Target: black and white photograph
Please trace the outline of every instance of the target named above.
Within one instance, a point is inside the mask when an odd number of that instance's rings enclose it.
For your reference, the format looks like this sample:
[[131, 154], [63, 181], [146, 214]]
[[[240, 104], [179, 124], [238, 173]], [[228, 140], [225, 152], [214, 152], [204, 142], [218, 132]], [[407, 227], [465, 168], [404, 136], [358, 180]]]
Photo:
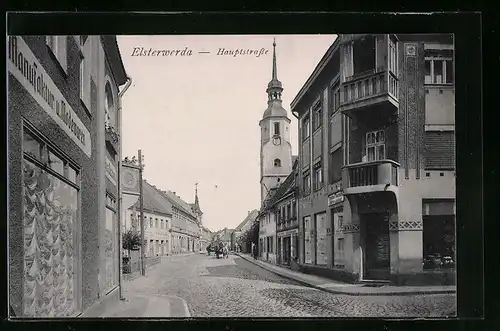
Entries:
[[10, 318], [204, 318], [217, 317], [320, 318], [455, 318], [457, 314], [457, 259], [455, 92], [455, 35], [424, 31], [420, 34], [383, 33], [368, 34], [301, 34], [13, 35], [7, 36], [8, 212], [8, 301]]

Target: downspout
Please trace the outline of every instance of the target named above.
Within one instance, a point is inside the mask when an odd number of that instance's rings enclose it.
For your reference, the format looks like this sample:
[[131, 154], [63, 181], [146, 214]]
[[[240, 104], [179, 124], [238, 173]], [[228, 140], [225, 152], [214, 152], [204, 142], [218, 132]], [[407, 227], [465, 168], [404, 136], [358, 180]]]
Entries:
[[119, 296], [120, 300], [124, 300], [123, 293], [122, 278], [123, 274], [122, 259], [122, 232], [122, 222], [121, 218], [122, 214], [122, 201], [121, 178], [122, 156], [122, 115], [122, 98], [125, 93], [132, 83], [132, 79], [127, 75], [127, 82], [123, 89], [118, 93], [118, 126], [120, 130], [120, 141], [118, 155], [119, 155], [118, 162], [118, 172], [117, 176], [118, 194], [118, 206], [117, 210], [118, 228], [117, 235], [118, 233], [118, 240], [119, 246], [118, 251], [119, 281], [118, 279], [119, 291]]

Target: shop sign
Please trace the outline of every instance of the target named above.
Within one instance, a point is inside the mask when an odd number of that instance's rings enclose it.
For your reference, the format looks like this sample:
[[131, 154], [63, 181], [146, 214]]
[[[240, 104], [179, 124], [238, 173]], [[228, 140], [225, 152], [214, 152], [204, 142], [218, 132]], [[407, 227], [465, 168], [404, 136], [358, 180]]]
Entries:
[[105, 168], [106, 176], [116, 187], [117, 183], [116, 184], [117, 173], [116, 168], [113, 163], [109, 158], [110, 157], [106, 156], [105, 161]]
[[294, 229], [293, 230], [289, 230], [281, 232], [278, 233], [279, 238], [280, 237], [284, 237], [289, 236], [293, 234], [298, 234], [298, 230]]
[[90, 133], [80, 120], [69, 104], [36, 57], [24, 41], [22, 37], [10, 36], [8, 44], [8, 70], [32, 96], [40, 106], [57, 124], [75, 143], [89, 158], [91, 155], [91, 142]]
[[340, 191], [334, 194], [329, 196], [328, 199], [328, 205], [331, 206], [340, 203], [344, 201], [344, 196], [342, 192]]
[[138, 167], [125, 164], [122, 164], [121, 171], [121, 181], [122, 191], [127, 194], [138, 195], [140, 194], [140, 181], [139, 183], [140, 170]]

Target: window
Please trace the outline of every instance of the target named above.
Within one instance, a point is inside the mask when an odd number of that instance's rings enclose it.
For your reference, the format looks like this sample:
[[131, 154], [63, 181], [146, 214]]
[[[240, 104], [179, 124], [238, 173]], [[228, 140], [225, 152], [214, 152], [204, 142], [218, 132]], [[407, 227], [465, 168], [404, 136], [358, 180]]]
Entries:
[[344, 238], [338, 238], [337, 243], [338, 258], [341, 260], [344, 260], [345, 258], [345, 252], [344, 248], [345, 244], [344, 242]]
[[367, 72], [375, 69], [375, 38], [372, 36], [365, 36], [359, 39], [358, 39], [353, 42], [352, 50], [353, 68], [353, 75], [363, 74]]
[[310, 121], [309, 116], [307, 116], [303, 119], [302, 124], [302, 135], [303, 139], [305, 139], [309, 137], [310, 131], [309, 124], [310, 126]]
[[281, 167], [281, 160], [279, 159], [275, 159], [274, 162], [274, 167]]
[[151, 216], [150, 219], [150, 224], [149, 222], [150, 226], [148, 227], [153, 228], [153, 220]]
[[397, 45], [395, 41], [391, 38], [389, 38], [389, 69], [393, 74], [397, 75]]
[[67, 72], [67, 36], [46, 36], [46, 43], [49, 48], [61, 67], [66, 74]]
[[116, 200], [106, 193], [106, 219], [103, 242], [104, 256], [103, 264], [100, 271], [104, 273], [103, 277], [101, 278], [104, 282], [102, 289], [102, 293], [105, 293], [112, 289], [118, 282], [118, 266], [115, 258], [118, 248], [118, 244], [116, 236]]
[[80, 94], [80, 98], [87, 110], [87, 111], [91, 111], [91, 78], [90, 71], [91, 65], [90, 48], [88, 44], [85, 48], [85, 41], [83, 36], [79, 36], [77, 39], [79, 42], [81, 50], [80, 68], [79, 73]]
[[455, 168], [455, 144], [454, 131], [425, 131], [425, 147], [424, 149], [425, 169], [430, 170], [435, 169], [450, 170]]
[[326, 217], [326, 213], [315, 214], [316, 244], [316, 265], [327, 265], [327, 230]]
[[155, 227], [158, 228], [159, 228], [159, 222], [157, 218], [155, 218]]
[[337, 83], [332, 87], [331, 92], [331, 96], [330, 98], [331, 102], [331, 106], [329, 112], [329, 116], [331, 116], [337, 111], [340, 106], [340, 94], [339, 83]]
[[321, 102], [317, 102], [319, 103], [315, 105], [313, 112], [314, 117], [313, 118], [313, 131], [321, 127], [322, 123], [322, 106]]
[[278, 135], [279, 137], [280, 133], [280, 123], [278, 122], [274, 122], [274, 135]]
[[448, 84], [453, 84], [454, 78], [453, 49], [426, 49], [424, 54], [425, 58], [425, 84], [435, 84], [439, 85]]
[[303, 184], [304, 196], [306, 196], [310, 194], [311, 188], [311, 180], [309, 172], [305, 172], [303, 176]]
[[111, 87], [111, 85], [107, 81], [105, 88], [105, 94], [106, 98], [105, 103], [105, 125], [108, 126], [115, 127], [115, 118], [113, 95]]
[[333, 184], [341, 180], [342, 178], [342, 148], [339, 148], [334, 151], [330, 153], [329, 172], [329, 184]]
[[385, 159], [385, 133], [382, 129], [378, 131], [368, 132], [366, 135], [366, 153], [368, 162], [377, 160], [381, 160]]
[[291, 204], [289, 203], [287, 206], [287, 220], [291, 220], [290, 219], [292, 216]]
[[323, 186], [322, 166], [322, 165], [321, 166], [321, 161], [314, 166], [314, 189], [315, 191], [321, 189]]
[[303, 218], [304, 226], [304, 261], [306, 264], [312, 264], [312, 257], [313, 251], [312, 247], [313, 241], [311, 237], [312, 233], [312, 229], [311, 218], [310, 216], [307, 216]]
[[[80, 310], [78, 295], [80, 268], [80, 254], [79, 249], [81, 236], [79, 232], [79, 218], [80, 212], [78, 204], [79, 182], [70, 178], [65, 170], [62, 174], [48, 166], [46, 162], [50, 148], [47, 140], [24, 127], [23, 132], [23, 157], [22, 168], [18, 170], [22, 178], [23, 235], [24, 247], [24, 266], [30, 271], [25, 273], [22, 279], [22, 285], [26, 291], [23, 300], [24, 307], [23, 316], [30, 317], [40, 316], [40, 311], [45, 310], [44, 316], [68, 317]], [[47, 261], [55, 261], [64, 256], [65, 262], [57, 265], [57, 272], [59, 276], [64, 278], [64, 282], [47, 283], [53, 279], [54, 273], [47, 269]], [[60, 160], [66, 169], [70, 160], [62, 156]], [[57, 300], [58, 308], [45, 303]]]

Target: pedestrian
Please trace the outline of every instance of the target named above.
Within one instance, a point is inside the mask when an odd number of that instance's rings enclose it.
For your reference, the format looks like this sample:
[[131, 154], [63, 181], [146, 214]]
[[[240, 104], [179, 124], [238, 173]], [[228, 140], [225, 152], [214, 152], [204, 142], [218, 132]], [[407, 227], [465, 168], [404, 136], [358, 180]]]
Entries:
[[256, 261], [257, 258], [257, 247], [254, 243], [253, 245], [253, 256]]

